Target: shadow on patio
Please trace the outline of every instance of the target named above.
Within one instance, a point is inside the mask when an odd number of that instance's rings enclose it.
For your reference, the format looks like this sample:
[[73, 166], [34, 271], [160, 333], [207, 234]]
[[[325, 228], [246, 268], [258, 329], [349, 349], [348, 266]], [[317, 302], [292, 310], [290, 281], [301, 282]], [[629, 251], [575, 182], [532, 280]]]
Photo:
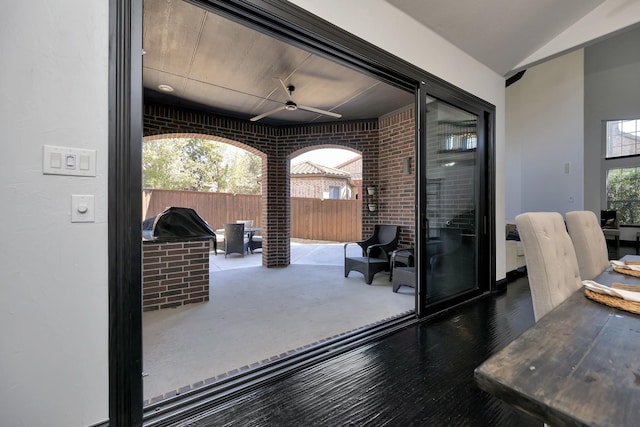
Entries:
[[263, 363], [342, 334], [397, 317], [414, 310], [414, 289], [403, 286], [397, 294], [392, 292], [388, 273], [378, 273], [371, 285], [366, 285], [361, 273], [351, 272], [349, 278], [344, 278], [343, 243], [309, 243], [291, 240], [291, 265], [285, 268], [269, 269], [262, 267], [260, 252], [241, 256], [210, 255], [210, 302], [143, 313], [144, 377], [144, 397], [146, 405], [255, 367]]

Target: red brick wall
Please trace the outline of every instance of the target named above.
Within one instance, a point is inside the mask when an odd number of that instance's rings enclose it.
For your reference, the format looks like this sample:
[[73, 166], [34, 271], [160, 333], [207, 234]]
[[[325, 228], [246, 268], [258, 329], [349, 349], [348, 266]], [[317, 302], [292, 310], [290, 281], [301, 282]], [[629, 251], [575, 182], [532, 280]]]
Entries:
[[[379, 148], [377, 197], [378, 203], [378, 218], [380, 223], [384, 223], [400, 225], [400, 246], [414, 246], [415, 234], [415, 160], [414, 151], [415, 129], [415, 117], [413, 108], [408, 108], [381, 118], [379, 122], [380, 142]], [[411, 166], [410, 173], [403, 173], [403, 160], [410, 157]], [[368, 184], [364, 183], [363, 190], [365, 202], [368, 198], [366, 190]]]
[[[376, 183], [378, 179], [378, 120], [367, 121], [293, 127], [282, 128], [282, 134], [278, 140], [280, 148], [291, 158], [312, 148], [321, 148], [329, 146], [345, 147], [360, 152], [363, 158], [363, 186], [371, 185], [368, 183]], [[370, 213], [363, 202], [362, 219], [363, 228], [362, 235], [367, 238], [373, 232], [373, 225], [379, 223], [376, 213]]]
[[204, 239], [195, 241], [159, 242], [143, 241], [143, 311], [150, 311], [209, 301], [209, 261], [210, 239]]
[[297, 126], [275, 127], [166, 106], [144, 105], [144, 139], [167, 137], [193, 137], [214, 136], [216, 140], [237, 146], [263, 157], [262, 186], [263, 261], [265, 267], [285, 266], [289, 264], [290, 234], [290, 202], [289, 159], [312, 149], [331, 147], [341, 147], [362, 153], [362, 188], [372, 185], [379, 186], [381, 190], [378, 197], [379, 212], [369, 212], [365, 195], [362, 211], [362, 236], [367, 237], [372, 233], [374, 223], [394, 223], [402, 226], [401, 239], [403, 245], [413, 245], [413, 211], [410, 207], [414, 202], [413, 178], [400, 175], [402, 158], [413, 155], [414, 137], [414, 111], [410, 109], [379, 119], [351, 122], [339, 122]]

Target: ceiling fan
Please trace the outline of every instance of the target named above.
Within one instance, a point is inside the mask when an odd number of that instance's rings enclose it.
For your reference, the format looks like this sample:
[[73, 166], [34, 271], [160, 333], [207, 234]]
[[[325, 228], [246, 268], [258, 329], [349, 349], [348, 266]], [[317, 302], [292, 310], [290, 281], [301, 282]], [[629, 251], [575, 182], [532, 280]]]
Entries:
[[285, 104], [272, 110], [266, 112], [251, 118], [250, 117], [250, 121], [256, 121], [268, 116], [276, 113], [283, 110], [294, 111], [298, 109], [313, 112], [324, 115], [330, 116], [336, 118], [341, 118], [343, 115], [328, 111], [308, 106], [300, 105], [294, 102], [292, 95], [295, 90], [295, 86], [291, 85], [287, 85], [280, 79], [275, 79], [279, 81], [286, 94], [288, 99]]

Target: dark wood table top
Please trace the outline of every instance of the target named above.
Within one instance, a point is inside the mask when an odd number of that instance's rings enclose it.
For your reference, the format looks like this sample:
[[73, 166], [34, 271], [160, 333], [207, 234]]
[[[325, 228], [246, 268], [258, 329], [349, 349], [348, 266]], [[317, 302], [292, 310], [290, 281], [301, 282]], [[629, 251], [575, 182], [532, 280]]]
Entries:
[[[586, 298], [582, 289], [571, 296], [506, 347], [483, 363], [475, 372], [476, 381], [480, 388], [551, 425], [598, 426], [640, 426], [640, 316], [604, 305]], [[596, 278], [596, 282], [610, 286], [613, 282], [640, 285], [640, 278], [616, 273], [609, 268]], [[622, 259], [640, 259], [640, 256], [627, 256]]]

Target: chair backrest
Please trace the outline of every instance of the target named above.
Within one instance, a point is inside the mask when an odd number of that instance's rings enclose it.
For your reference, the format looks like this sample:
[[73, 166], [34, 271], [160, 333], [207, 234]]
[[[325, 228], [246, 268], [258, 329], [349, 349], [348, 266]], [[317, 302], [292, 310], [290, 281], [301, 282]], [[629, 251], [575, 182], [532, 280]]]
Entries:
[[378, 244], [386, 245], [385, 250], [375, 250], [371, 252], [370, 256], [389, 260], [389, 252], [397, 248], [399, 236], [399, 226], [395, 225], [376, 224], [374, 228], [374, 237]]
[[529, 212], [517, 216], [516, 221], [523, 247], [533, 302], [534, 318], [538, 320], [562, 302], [573, 293], [582, 287], [581, 279], [573, 243], [566, 229], [565, 223], [561, 215], [556, 212]]
[[244, 254], [246, 251], [248, 242], [248, 238], [245, 236], [244, 229], [244, 224], [240, 223], [228, 223], [223, 225], [225, 234], [225, 254], [233, 253], [237, 253]]
[[574, 246], [577, 258], [580, 273], [582, 280], [591, 280], [603, 272], [609, 265], [608, 250], [604, 234], [599, 223], [596, 215], [590, 211], [572, 211], [565, 214], [566, 225]]
[[253, 220], [237, 220], [236, 223], [243, 224], [244, 224], [246, 228], [250, 228], [253, 227]]
[[375, 226], [374, 231], [374, 235], [376, 235], [379, 243], [384, 244], [392, 243], [393, 241], [398, 239], [399, 227], [395, 225], [388, 225], [380, 224]]

